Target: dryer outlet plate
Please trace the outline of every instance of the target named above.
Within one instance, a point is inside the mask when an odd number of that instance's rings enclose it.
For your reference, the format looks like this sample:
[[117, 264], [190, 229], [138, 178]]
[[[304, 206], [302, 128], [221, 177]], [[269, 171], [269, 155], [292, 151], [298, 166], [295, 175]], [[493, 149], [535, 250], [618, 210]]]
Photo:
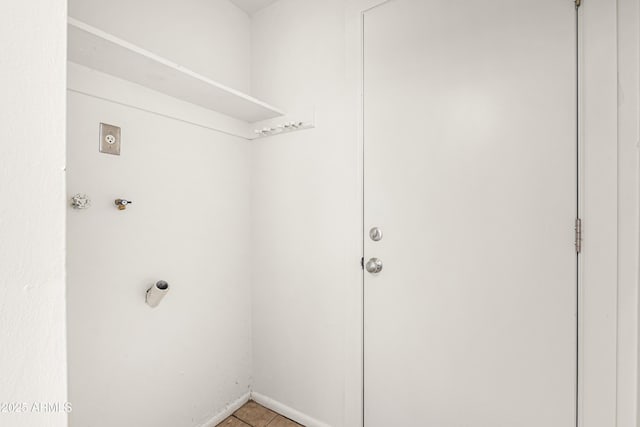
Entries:
[[115, 155], [120, 155], [121, 143], [121, 128], [116, 126], [103, 123], [100, 123], [100, 134], [99, 151], [103, 153]]

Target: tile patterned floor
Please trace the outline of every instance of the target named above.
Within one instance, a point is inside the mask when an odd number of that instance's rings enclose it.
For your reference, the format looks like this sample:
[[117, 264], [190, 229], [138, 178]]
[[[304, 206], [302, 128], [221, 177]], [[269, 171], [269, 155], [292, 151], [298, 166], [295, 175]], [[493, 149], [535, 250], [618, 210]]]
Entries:
[[288, 419], [260, 405], [253, 401], [249, 401], [232, 415], [216, 427], [305, 427]]

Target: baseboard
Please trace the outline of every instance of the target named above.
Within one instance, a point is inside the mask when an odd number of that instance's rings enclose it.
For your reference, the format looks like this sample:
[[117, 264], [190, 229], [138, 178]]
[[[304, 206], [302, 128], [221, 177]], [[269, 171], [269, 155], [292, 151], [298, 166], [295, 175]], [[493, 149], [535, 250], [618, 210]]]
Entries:
[[219, 413], [214, 416], [209, 420], [199, 427], [214, 427], [216, 426], [230, 416], [237, 410], [250, 400], [251, 396], [251, 393], [247, 393], [235, 401], [227, 405], [223, 411]]
[[251, 399], [265, 407], [274, 411], [290, 419], [307, 427], [331, 427], [331, 426], [289, 407], [275, 400], [256, 392], [250, 392]]

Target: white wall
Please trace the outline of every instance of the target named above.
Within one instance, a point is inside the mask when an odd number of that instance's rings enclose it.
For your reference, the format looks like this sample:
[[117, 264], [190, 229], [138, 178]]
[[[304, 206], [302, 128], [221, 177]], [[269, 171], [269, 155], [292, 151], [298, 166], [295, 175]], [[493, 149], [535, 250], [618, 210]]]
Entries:
[[[74, 405], [70, 426], [186, 427], [200, 425], [249, 392], [251, 371], [249, 244], [249, 142], [155, 114], [71, 91], [68, 95], [68, 196], [85, 192], [93, 201], [92, 207], [81, 211], [68, 208], [68, 321], [70, 398]], [[97, 86], [117, 100], [124, 96], [145, 102], [163, 96], [143, 88], [70, 63], [70, 85]], [[98, 153], [98, 126], [101, 121], [122, 127], [122, 153], [119, 157]], [[172, 288], [159, 307], [152, 309], [143, 302], [146, 288], [159, 279], [167, 280]], [[118, 211], [112, 202], [118, 197], [134, 200], [126, 211]]]
[[[0, 248], [0, 373], [0, 402], [27, 403], [29, 412], [33, 403], [66, 403], [64, 264], [64, 195], [66, 2], [62, 0], [36, 0], [25, 2], [0, 2], [0, 115], [3, 128], [3, 139], [0, 143]], [[0, 417], [0, 425], [16, 427], [61, 427], [66, 425], [66, 413], [3, 413]]]
[[294, 112], [310, 105], [316, 105], [317, 129], [257, 141], [252, 147], [252, 194], [254, 391], [333, 427], [348, 426], [349, 401], [360, 394], [361, 390], [349, 388], [348, 377], [358, 373], [350, 363], [353, 347], [358, 345], [349, 335], [349, 324], [357, 328], [357, 307], [352, 296], [360, 286], [360, 260], [358, 218], [359, 181], [357, 167], [357, 104], [353, 103], [347, 77], [346, 24], [345, 0], [281, 0], [253, 16], [252, 37], [252, 93]]
[[638, 115], [639, 85], [640, 11], [637, 0], [589, 0], [580, 9], [581, 21], [582, 93], [583, 170], [585, 181], [582, 213], [584, 226], [582, 299], [581, 374], [583, 426], [598, 426], [637, 427], [638, 268], [638, 204], [639, 200], [638, 131], [640, 119]]
[[[75, 407], [69, 423], [78, 427], [124, 425], [165, 427], [201, 425], [249, 392], [251, 368], [249, 253], [249, 142], [211, 130], [222, 125], [235, 125], [235, 120], [74, 64], [69, 64], [69, 102], [68, 197], [81, 191], [93, 198], [93, 207], [85, 211], [68, 210], [68, 298], [70, 395]], [[250, 70], [250, 18], [228, 0], [148, 1], [126, 1], [70, 0], [69, 15], [240, 90], [248, 90]], [[120, 158], [98, 153], [97, 131], [100, 121], [122, 126], [123, 146]], [[157, 310], [144, 305], [144, 291], [158, 279], [167, 280], [173, 288]], [[135, 202], [126, 212], [118, 212], [112, 203], [116, 197], [130, 198]]]
[[640, 170], [638, 149], [640, 141], [640, 3], [636, 0], [618, 0], [618, 37], [618, 189], [618, 223], [619, 254], [618, 265], [619, 274], [618, 287], [618, 352], [617, 417], [618, 427], [637, 427], [638, 387], [638, 274], [639, 260], [638, 243], [640, 215], [639, 205], [640, 199]]
[[238, 90], [248, 92], [250, 71], [250, 17], [228, 0], [108, 0], [69, 0], [69, 16], [73, 17], [128, 41]]

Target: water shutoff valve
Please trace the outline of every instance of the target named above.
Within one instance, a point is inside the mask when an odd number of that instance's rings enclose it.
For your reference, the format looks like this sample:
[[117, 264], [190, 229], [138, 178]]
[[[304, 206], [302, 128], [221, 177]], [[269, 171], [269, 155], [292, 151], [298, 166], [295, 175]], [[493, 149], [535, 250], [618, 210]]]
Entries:
[[128, 207], [127, 206], [133, 203], [132, 201], [124, 199], [116, 199], [114, 202], [118, 209], [119, 210], [124, 210]]

